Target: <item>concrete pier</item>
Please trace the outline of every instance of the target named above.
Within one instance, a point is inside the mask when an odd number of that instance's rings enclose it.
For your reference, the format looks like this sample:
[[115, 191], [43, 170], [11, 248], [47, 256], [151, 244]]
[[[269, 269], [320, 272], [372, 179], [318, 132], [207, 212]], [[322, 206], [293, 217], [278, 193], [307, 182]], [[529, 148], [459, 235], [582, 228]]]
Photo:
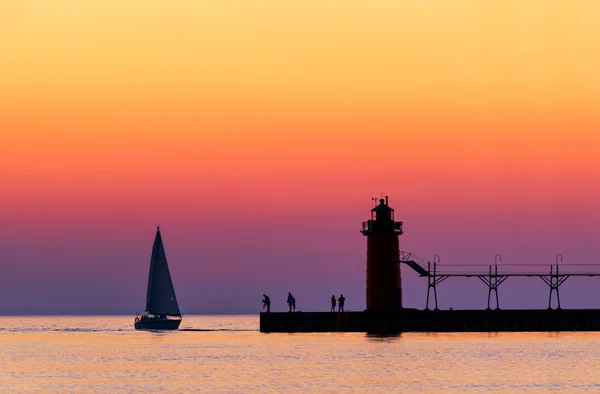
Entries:
[[426, 310], [404, 309], [396, 312], [294, 312], [273, 312], [260, 314], [260, 332], [364, 332], [368, 333], [421, 332], [501, 332], [600, 331], [600, 309], [506, 310], [440, 310], [436, 311]]

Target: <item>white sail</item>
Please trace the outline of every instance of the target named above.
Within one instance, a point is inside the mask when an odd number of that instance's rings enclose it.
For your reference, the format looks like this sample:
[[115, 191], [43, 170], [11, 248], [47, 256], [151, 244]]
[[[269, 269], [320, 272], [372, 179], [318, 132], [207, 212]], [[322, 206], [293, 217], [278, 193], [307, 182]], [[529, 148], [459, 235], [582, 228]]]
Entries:
[[153, 246], [147, 290], [146, 311], [151, 314], [173, 316], [181, 316], [169, 270], [166, 255], [163, 244], [160, 229], [158, 229]]

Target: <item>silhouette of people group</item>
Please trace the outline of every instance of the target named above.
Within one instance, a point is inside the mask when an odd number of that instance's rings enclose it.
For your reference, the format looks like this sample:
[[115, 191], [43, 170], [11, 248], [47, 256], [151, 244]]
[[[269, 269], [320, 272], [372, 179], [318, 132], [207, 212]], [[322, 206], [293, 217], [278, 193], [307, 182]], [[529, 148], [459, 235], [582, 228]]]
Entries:
[[[331, 307], [330, 311], [335, 312], [337, 304], [338, 308], [338, 312], [344, 312], [345, 297], [340, 293], [340, 297], [336, 299], [335, 295], [331, 295]], [[289, 312], [296, 312], [296, 301], [294, 296], [288, 291], [287, 302], [289, 308]], [[263, 310], [266, 306], [267, 312], [270, 312], [270, 308], [271, 304], [270, 297], [263, 293]]]

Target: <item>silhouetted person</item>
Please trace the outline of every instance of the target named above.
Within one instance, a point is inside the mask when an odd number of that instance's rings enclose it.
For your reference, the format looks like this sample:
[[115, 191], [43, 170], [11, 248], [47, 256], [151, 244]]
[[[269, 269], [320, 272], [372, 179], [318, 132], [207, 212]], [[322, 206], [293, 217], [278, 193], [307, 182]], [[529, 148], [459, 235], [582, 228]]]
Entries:
[[270, 308], [271, 302], [269, 297], [265, 294], [263, 294], [263, 301], [262, 299], [263, 304], [263, 308], [267, 307], [267, 313], [270, 312]]
[[294, 302], [294, 298], [291, 293], [292, 292], [288, 292], [287, 302], [289, 306], [289, 312], [292, 312], [292, 306]]
[[334, 295], [332, 295], [331, 300], [331, 312], [335, 312], [336, 304], [336, 299]]
[[296, 310], [296, 304], [295, 297], [292, 297], [292, 307], [294, 313]]
[[344, 312], [344, 308], [345, 298], [342, 293], [338, 300], [339, 309], [337, 310], [340, 312]]

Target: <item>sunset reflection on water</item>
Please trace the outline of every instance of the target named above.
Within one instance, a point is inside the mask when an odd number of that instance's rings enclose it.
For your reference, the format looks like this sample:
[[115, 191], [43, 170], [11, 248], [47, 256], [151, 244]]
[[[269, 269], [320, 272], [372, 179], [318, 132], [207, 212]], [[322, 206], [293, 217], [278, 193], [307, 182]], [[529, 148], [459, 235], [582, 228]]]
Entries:
[[133, 330], [133, 317], [0, 317], [0, 384], [4, 392], [187, 392], [191, 391], [260, 392], [323, 392], [344, 391], [367, 392], [503, 392], [592, 391], [600, 389], [600, 333], [537, 333], [403, 334], [397, 337], [373, 337], [357, 333], [297, 334], [263, 334], [258, 332], [258, 318], [254, 316], [185, 316], [181, 329], [201, 329], [218, 331], [140, 332]]

